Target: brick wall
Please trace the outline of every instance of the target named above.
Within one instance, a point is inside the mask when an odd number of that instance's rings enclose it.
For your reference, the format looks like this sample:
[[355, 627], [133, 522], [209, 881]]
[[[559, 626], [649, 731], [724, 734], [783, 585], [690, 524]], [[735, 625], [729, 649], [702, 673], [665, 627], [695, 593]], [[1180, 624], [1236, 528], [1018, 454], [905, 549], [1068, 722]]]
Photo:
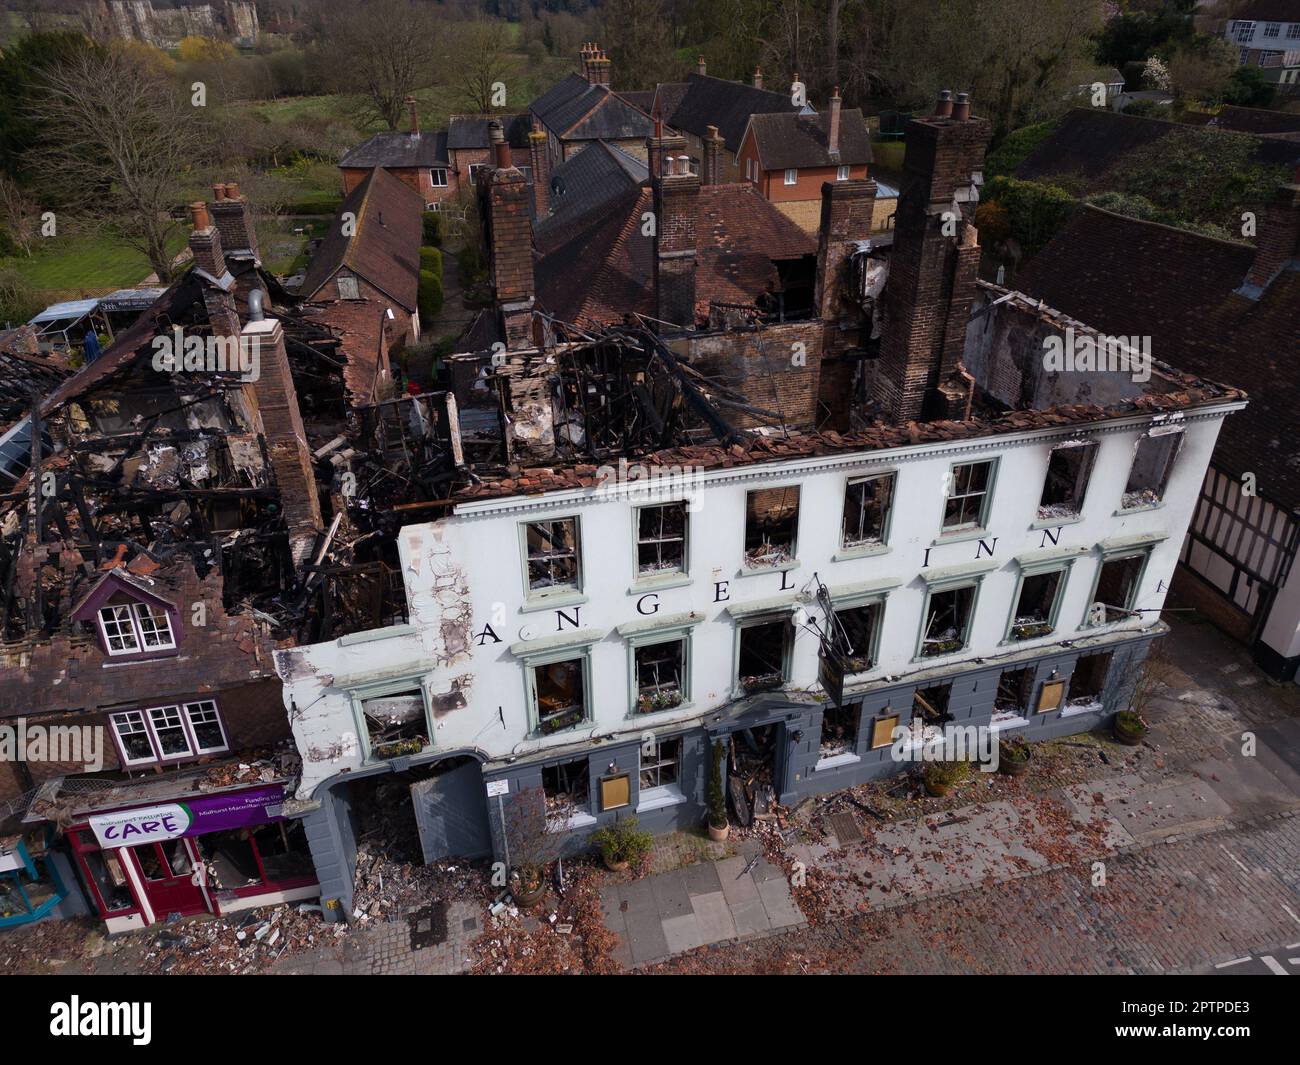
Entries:
[[[814, 423], [819, 392], [822, 351], [822, 325], [819, 320], [765, 326], [759, 331], [696, 335], [690, 341], [691, 365], [707, 375], [718, 377], [746, 396], [753, 405], [783, 414], [789, 426], [808, 425]], [[739, 427], [761, 425], [770, 420], [729, 410], [726, 417]], [[802, 352], [796, 360], [796, 344], [803, 344]]]

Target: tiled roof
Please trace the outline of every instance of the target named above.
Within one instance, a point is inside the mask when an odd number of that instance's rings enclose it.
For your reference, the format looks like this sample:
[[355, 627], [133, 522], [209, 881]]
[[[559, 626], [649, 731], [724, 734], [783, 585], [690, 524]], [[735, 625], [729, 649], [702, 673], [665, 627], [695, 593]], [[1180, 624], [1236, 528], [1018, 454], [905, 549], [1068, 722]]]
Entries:
[[693, 74], [688, 77], [686, 92], [670, 115], [665, 109], [663, 117], [670, 127], [704, 138], [710, 125], [717, 126], [728, 151], [737, 152], [751, 116], [758, 114], [793, 112], [801, 110], [792, 103], [789, 95], [705, 75]]
[[650, 115], [655, 96], [655, 90], [637, 90], [635, 91], [618, 91], [617, 93], [622, 99]]
[[566, 221], [595, 208], [648, 181], [648, 169], [645, 162], [603, 141], [598, 141], [556, 166], [551, 175], [550, 215], [537, 223], [539, 234], [561, 221]]
[[1211, 375], [1245, 391], [1251, 396], [1248, 411], [1224, 423], [1214, 461], [1233, 477], [1248, 471], [1256, 472], [1260, 494], [1286, 507], [1300, 504], [1300, 465], [1294, 440], [1300, 407], [1300, 372], [1294, 358], [1300, 347], [1300, 274], [1294, 267], [1275, 277], [1258, 302], [1236, 294], [1254, 258], [1253, 248], [1088, 207], [1076, 215], [1020, 273], [1015, 282], [1024, 291], [1110, 335], [1151, 335], [1154, 357], [1190, 373]]
[[653, 124], [647, 115], [604, 85], [592, 85], [578, 74], [571, 74], [532, 102], [530, 110], [558, 137], [568, 140], [616, 140], [648, 137], [653, 131]]
[[528, 136], [531, 126], [529, 114], [500, 114], [496, 115], [453, 115], [449, 117], [446, 146], [448, 151], [454, 150], [485, 149], [490, 147], [490, 123], [494, 121], [501, 123], [506, 142], [513, 148], [523, 149], [528, 147]]
[[[1206, 123], [1219, 128], [1264, 136], [1272, 134], [1292, 134], [1300, 131], [1300, 114], [1227, 105], [1223, 108]], [[1297, 8], [1296, 20], [1300, 22], [1300, 8]]]
[[349, 151], [339, 163], [339, 167], [360, 169], [376, 167], [401, 168], [426, 167], [445, 167], [449, 165], [446, 131], [413, 133], [396, 132], [380, 133]]
[[[415, 310], [417, 305], [422, 202], [419, 194], [383, 168], [376, 168], [343, 200], [338, 216], [327, 232], [311, 261], [301, 289], [301, 298], [308, 301], [344, 265], [410, 311]], [[345, 235], [344, 216], [350, 214], [354, 221], [350, 236]]]
[[869, 135], [861, 110], [857, 108], [842, 110], [840, 118], [839, 149], [837, 157], [830, 156], [828, 138], [829, 114], [807, 115], [793, 113], [757, 114], [750, 119], [750, 127], [755, 138], [761, 167], [765, 170], [776, 170], [869, 164], [872, 159]]
[[[643, 215], [654, 207], [651, 188], [631, 188], [617, 198], [558, 227], [550, 227], [538, 236], [537, 290], [543, 309], [567, 321], [614, 324], [633, 312], [651, 315], [655, 313], [653, 282], [653, 239], [642, 235]], [[696, 222], [697, 251], [696, 314], [705, 317], [710, 300], [751, 305], [779, 281], [772, 260], [798, 258], [816, 253], [816, 241], [760, 196], [749, 183], [703, 186], [699, 193]]]
[[1293, 0], [1244, 0], [1244, 2], [1235, 6], [1230, 17], [1237, 20], [1262, 20], [1284, 22], [1293, 22], [1300, 21], [1300, 11]]
[[665, 123], [677, 109], [689, 86], [687, 82], [658, 83], [653, 95], [651, 106], [648, 110], [653, 117], [657, 109]]

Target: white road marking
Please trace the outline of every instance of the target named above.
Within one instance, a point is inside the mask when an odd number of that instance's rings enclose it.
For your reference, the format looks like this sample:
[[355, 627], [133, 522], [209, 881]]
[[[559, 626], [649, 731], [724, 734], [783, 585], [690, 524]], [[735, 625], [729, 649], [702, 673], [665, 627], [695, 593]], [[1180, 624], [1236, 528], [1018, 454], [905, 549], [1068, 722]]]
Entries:
[[1216, 964], [1214, 967], [1220, 969], [1248, 962], [1252, 959], [1248, 956], [1246, 957], [1240, 958], [1225, 962]]
[[1220, 843], [1220, 847], [1239, 867], [1243, 872], [1250, 873], [1249, 867], [1244, 864], [1224, 846]]
[[1267, 955], [1262, 955], [1259, 960], [1272, 972], [1277, 975], [1289, 975], [1285, 968], [1271, 956]]
[[1300, 917], [1292, 910], [1284, 904], [1281, 904], [1283, 909], [1300, 925]]

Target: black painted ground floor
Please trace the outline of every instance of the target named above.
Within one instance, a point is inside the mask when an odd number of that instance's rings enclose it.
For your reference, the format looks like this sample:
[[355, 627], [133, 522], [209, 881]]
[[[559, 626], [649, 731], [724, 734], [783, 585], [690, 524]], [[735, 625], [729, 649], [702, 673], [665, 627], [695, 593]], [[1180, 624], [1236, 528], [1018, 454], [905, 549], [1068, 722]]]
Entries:
[[320, 805], [304, 818], [327, 917], [344, 920], [350, 914], [358, 835], [368, 820], [410, 816], [417, 841], [415, 860], [490, 856], [507, 867], [528, 856], [571, 854], [587, 849], [592, 831], [630, 815], [654, 834], [701, 826], [705, 818], [709, 752], [721, 741], [733, 814], [748, 815], [775, 801], [788, 806], [804, 797], [835, 791], [907, 769], [915, 746], [950, 726], [973, 726], [995, 738], [1016, 734], [1034, 742], [1092, 729], [1128, 704], [1152, 640], [1167, 631], [1162, 625], [1139, 633], [1115, 633], [885, 679], [847, 685], [839, 706], [824, 697], [776, 691], [740, 700], [684, 723], [627, 732], [602, 740], [552, 748], [507, 763], [484, 761], [472, 751], [448, 752], [391, 762], [329, 781], [315, 793]]

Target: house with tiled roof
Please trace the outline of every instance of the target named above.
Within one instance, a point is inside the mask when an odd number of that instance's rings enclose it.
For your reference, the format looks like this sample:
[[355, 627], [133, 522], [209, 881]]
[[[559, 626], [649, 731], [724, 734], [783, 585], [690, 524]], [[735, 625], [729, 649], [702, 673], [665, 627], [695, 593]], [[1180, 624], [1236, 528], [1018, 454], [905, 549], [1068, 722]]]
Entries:
[[620, 197], [629, 190], [642, 187], [648, 182], [649, 173], [646, 161], [602, 140], [559, 164], [549, 175], [547, 199], [536, 213], [536, 231], [540, 242], [544, 231], [549, 232], [577, 217], [601, 210], [605, 204]]
[[[867, 178], [872, 157], [869, 134], [861, 109], [842, 109], [838, 88], [834, 91], [824, 114], [809, 114], [790, 112], [753, 114], [741, 139], [738, 158], [745, 180], [751, 182], [761, 195], [808, 232], [815, 232], [820, 224], [821, 187], [823, 183]], [[883, 228], [885, 219], [892, 213], [892, 204], [878, 196], [876, 228]], [[706, 152], [711, 139], [705, 136]]]
[[530, 103], [529, 111], [546, 138], [546, 145], [551, 165], [555, 166], [597, 141], [610, 143], [633, 155], [644, 156], [645, 138], [650, 134], [652, 123], [649, 115], [610, 87], [611, 61], [595, 45], [585, 45], [580, 56], [581, 73], [572, 73]]
[[346, 359], [344, 373], [348, 394], [357, 402], [371, 402], [387, 393], [391, 386], [390, 353], [420, 338], [418, 305], [419, 251], [422, 242], [421, 201], [405, 182], [385, 168], [375, 168], [346, 196], [337, 215], [314, 252], [298, 295], [300, 299], [314, 309], [315, 317], [341, 336], [340, 354]]
[[426, 209], [432, 209], [455, 194], [456, 189], [452, 178], [447, 131], [420, 131], [416, 100], [407, 99], [410, 115], [410, 129], [406, 132], [387, 132], [376, 134], [347, 152], [338, 164], [342, 174], [344, 195], [350, 194], [376, 169], [386, 169], [419, 194]]
[[1243, 0], [1231, 6], [1230, 17], [1224, 20], [1221, 31], [1223, 38], [1238, 48], [1238, 64], [1268, 69], [1294, 65], [1294, 60], [1287, 62], [1300, 48], [1300, 8], [1291, 0]]
[[1300, 343], [1300, 188], [1290, 183], [1259, 217], [1256, 245], [1226, 241], [1089, 207], [1075, 216], [1017, 275], [1017, 284], [1025, 291], [1115, 336], [1149, 336], [1154, 357], [1192, 373], [1212, 373], [1252, 396], [1249, 416], [1228, 420], [1215, 448], [1183, 546], [1176, 590], [1223, 628], [1248, 644], [1262, 666], [1280, 678], [1294, 677], [1300, 664], [1300, 569], [1295, 564], [1300, 537], [1300, 474], [1295, 437], [1300, 430], [1300, 375], [1294, 362]]
[[453, 196], [464, 187], [473, 188], [477, 171], [493, 164], [494, 155], [491, 126], [494, 122], [500, 125], [504, 139], [511, 151], [512, 161], [531, 178], [528, 135], [532, 127], [530, 115], [526, 113], [477, 115], [455, 114], [449, 116], [447, 134], [447, 152], [450, 163], [449, 180]]

